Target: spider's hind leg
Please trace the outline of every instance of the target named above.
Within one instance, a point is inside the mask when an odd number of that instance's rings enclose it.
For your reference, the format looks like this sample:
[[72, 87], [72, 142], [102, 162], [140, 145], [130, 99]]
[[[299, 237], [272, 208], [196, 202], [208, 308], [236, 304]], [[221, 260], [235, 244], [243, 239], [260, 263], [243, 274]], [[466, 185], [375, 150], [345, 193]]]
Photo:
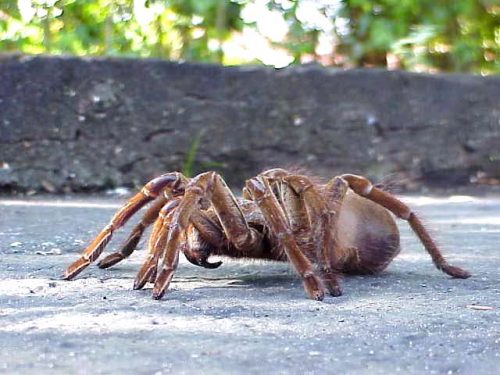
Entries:
[[420, 240], [431, 257], [433, 262], [438, 269], [451, 276], [456, 278], [460, 278], [464, 279], [470, 277], [470, 273], [458, 267], [450, 265], [446, 260], [417, 215], [404, 203], [392, 195], [372, 185], [371, 182], [364, 177], [350, 174], [340, 176], [348, 182], [350, 188], [356, 193], [384, 207], [398, 217], [408, 222], [410, 226]]

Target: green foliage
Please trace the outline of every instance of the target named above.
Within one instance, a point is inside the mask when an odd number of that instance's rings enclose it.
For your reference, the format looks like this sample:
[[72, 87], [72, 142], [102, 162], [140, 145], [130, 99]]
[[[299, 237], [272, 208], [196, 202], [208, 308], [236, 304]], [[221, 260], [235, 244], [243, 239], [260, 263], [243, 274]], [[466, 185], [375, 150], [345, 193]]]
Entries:
[[0, 28], [1, 42], [0, 51], [5, 52], [20, 51], [30, 53], [66, 53], [80, 55], [113, 55], [170, 58], [200, 61], [222, 62], [221, 43], [229, 37], [232, 31], [241, 30], [243, 23], [240, 17], [242, 2], [219, 0], [173, 0], [169, 1], [161, 0], [42, 0], [22, 1], [23, 5], [16, 0], [2, 0], [0, 14]]
[[490, 0], [343, 0], [340, 15], [349, 20], [348, 34], [339, 36], [338, 50], [344, 52], [353, 65], [384, 65], [388, 53], [395, 55], [403, 68], [411, 69], [418, 67], [448, 71], [499, 72], [500, 16], [500, 7]]
[[273, 43], [277, 46], [283, 47], [290, 52], [293, 57], [293, 63], [300, 63], [303, 57], [309, 55], [315, 55], [315, 50], [318, 43], [318, 37], [321, 30], [317, 28], [307, 25], [299, 20], [298, 13], [300, 2], [296, 1], [286, 5], [282, 2], [273, 0], [268, 3], [269, 9], [280, 12], [289, 25], [289, 29], [286, 41], [279, 43]]
[[[393, 65], [408, 70], [500, 73], [500, 7], [497, 0], [345, 0], [331, 1], [309, 0], [266, 0], [267, 10], [280, 14], [289, 31], [283, 40], [269, 42], [276, 48], [287, 52], [294, 64], [314, 60], [324, 64], [348, 67]], [[0, 52], [48, 53], [57, 54], [135, 56], [223, 63], [254, 63], [243, 58], [225, 59], [224, 46], [233, 36], [247, 28], [257, 28], [256, 23], [246, 22], [242, 17], [245, 6], [255, 5], [253, 0], [0, 0]], [[320, 24], [307, 20], [307, 14], [313, 14], [327, 21]], [[328, 52], [320, 51], [321, 40], [329, 39]]]
[[201, 140], [202, 134], [200, 133], [193, 139], [186, 154], [184, 162], [181, 171], [183, 175], [188, 177], [192, 177], [195, 167], [196, 158]]
[[204, 132], [200, 131], [192, 140], [188, 150], [187, 150], [184, 162], [181, 171], [183, 175], [189, 177], [193, 177], [197, 173], [204, 170], [215, 169], [219, 169], [224, 167], [224, 164], [219, 162], [213, 161], [197, 162], [198, 153], [199, 147], [201, 143]]

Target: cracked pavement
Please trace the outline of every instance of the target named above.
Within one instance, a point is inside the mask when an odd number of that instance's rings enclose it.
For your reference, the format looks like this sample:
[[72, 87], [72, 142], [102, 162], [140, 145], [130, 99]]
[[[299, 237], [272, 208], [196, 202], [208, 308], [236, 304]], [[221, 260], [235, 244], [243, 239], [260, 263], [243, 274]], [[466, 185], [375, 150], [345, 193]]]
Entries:
[[[410, 197], [405, 198], [425, 220], [451, 264], [462, 266], [474, 275], [468, 280], [454, 280], [437, 270], [405, 222], [398, 221], [402, 237], [402, 252], [384, 273], [378, 276], [345, 277], [343, 281], [344, 295], [337, 298], [327, 297], [322, 303], [308, 300], [298, 279], [287, 264], [228, 260], [217, 270], [206, 270], [182, 261], [166, 296], [160, 301], [151, 300], [151, 287], [138, 291], [131, 290], [133, 279], [145, 252], [138, 251], [129, 259], [105, 271], [92, 266], [72, 282], [59, 280], [59, 275], [106, 222], [123, 200], [97, 197], [33, 197], [25, 200], [3, 196], [0, 202], [0, 373], [101, 374], [127, 373], [148, 374], [260, 374], [264, 372], [275, 374], [387, 374], [493, 374], [500, 365], [500, 252], [500, 199], [460, 197], [441, 199]], [[107, 249], [112, 249], [126, 236], [129, 225], [117, 235]]]

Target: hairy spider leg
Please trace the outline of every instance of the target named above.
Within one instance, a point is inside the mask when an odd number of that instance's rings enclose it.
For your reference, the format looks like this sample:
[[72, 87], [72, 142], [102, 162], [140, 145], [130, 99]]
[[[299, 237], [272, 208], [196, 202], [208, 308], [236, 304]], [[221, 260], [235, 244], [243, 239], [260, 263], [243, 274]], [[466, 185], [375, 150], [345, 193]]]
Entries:
[[142, 289], [147, 282], [154, 282], [156, 275], [157, 265], [162, 253], [165, 248], [172, 219], [175, 211], [179, 205], [181, 199], [180, 197], [170, 201], [162, 207], [154, 224], [148, 243], [148, 253], [134, 280], [133, 289]]
[[153, 299], [161, 299], [168, 287], [178, 264], [181, 240], [189, 226], [191, 217], [195, 212], [199, 212], [202, 201], [208, 200], [213, 207], [228, 240], [238, 249], [251, 249], [260, 245], [262, 237], [258, 232], [249, 226], [236, 199], [221, 177], [216, 172], [208, 172], [199, 175], [192, 179], [186, 188], [184, 196], [172, 219], [165, 252], [153, 290]]
[[[315, 257], [320, 267], [321, 274], [329, 293], [333, 296], [340, 296], [342, 292], [339, 281], [339, 275], [340, 267], [337, 260], [338, 246], [336, 232], [336, 227], [340, 205], [348, 189], [347, 184], [340, 179], [331, 181], [326, 192], [332, 200], [328, 202], [323, 195], [316, 189], [315, 185], [308, 177], [294, 174], [282, 169], [274, 169], [264, 173], [274, 179], [278, 178], [284, 186], [281, 188], [282, 194], [281, 199], [285, 213], [294, 221], [302, 221], [296, 224], [304, 228], [309, 227], [310, 237], [314, 244]], [[294, 193], [290, 192], [285, 186], [289, 187]]]
[[135, 250], [145, 230], [154, 223], [158, 216], [161, 209], [167, 202], [169, 198], [164, 193], [154, 200], [150, 207], [146, 211], [139, 222], [132, 230], [129, 236], [122, 245], [119, 251], [112, 253], [108, 255], [98, 263], [98, 267], [102, 269], [108, 268], [118, 263], [131, 255]]
[[278, 241], [295, 269], [302, 279], [304, 286], [306, 292], [311, 299], [320, 300], [324, 299], [324, 292], [321, 280], [315, 275], [313, 266], [311, 262], [301, 250], [295, 240], [293, 232], [287, 222], [286, 215], [273, 192], [266, 177], [262, 176], [250, 179], [246, 183], [247, 192], [251, 195], [261, 211], [269, 227], [272, 234]]
[[147, 183], [140, 192], [127, 201], [123, 207], [118, 210], [109, 223], [86, 248], [82, 253], [79, 259], [71, 264], [65, 271], [62, 278], [68, 280], [72, 279], [100, 256], [107, 244], [111, 239], [113, 232], [123, 226], [128, 220], [131, 217], [145, 205], [156, 198], [162, 190], [167, 189], [171, 190], [175, 192], [181, 190], [187, 179], [179, 173], [175, 172], [165, 174], [155, 178]]
[[329, 292], [333, 296], [338, 296], [342, 295], [342, 290], [340, 284], [340, 266], [338, 256], [341, 252], [339, 248], [337, 236], [337, 229], [338, 215], [342, 201], [347, 191], [348, 185], [336, 180], [326, 187], [326, 192], [332, 200], [327, 200], [316, 188], [315, 186], [307, 177], [290, 175], [283, 180], [304, 200], [311, 228], [311, 232], [312, 238], [316, 238], [315, 244], [317, 257], [319, 262], [321, 274]]
[[[148, 243], [149, 252], [135, 279], [133, 289], [142, 289], [147, 282], [155, 283], [159, 264], [165, 255], [167, 241], [171, 223], [180, 200], [176, 199], [162, 208], [160, 215], [155, 224]], [[208, 257], [200, 257], [190, 249], [200, 240], [201, 233], [191, 222], [187, 231], [187, 238], [183, 238], [180, 245], [181, 251], [191, 263], [210, 269], [218, 268], [223, 263], [220, 261], [212, 263], [207, 260]], [[194, 212], [191, 217], [191, 221], [196, 221], [198, 227], [202, 228], [204, 239], [208, 237], [210, 241], [218, 244], [222, 243], [222, 235], [220, 230], [214, 233], [213, 228], [207, 227], [209, 219], [204, 217], [203, 212]]]
[[471, 276], [467, 271], [455, 266], [449, 265], [417, 215], [404, 203], [392, 195], [372, 185], [370, 181], [364, 177], [350, 174], [345, 174], [341, 176], [348, 183], [350, 188], [359, 195], [369, 199], [378, 204], [384, 207], [403, 220], [407, 221], [420, 240], [431, 257], [433, 262], [438, 269], [453, 277], [465, 279]]

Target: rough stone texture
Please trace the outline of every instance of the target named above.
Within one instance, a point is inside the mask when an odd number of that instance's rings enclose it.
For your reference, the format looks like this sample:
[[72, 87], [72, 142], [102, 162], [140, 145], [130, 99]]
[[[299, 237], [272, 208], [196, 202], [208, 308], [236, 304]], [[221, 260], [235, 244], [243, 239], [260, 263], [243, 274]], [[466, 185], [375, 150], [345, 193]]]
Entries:
[[311, 66], [275, 70], [261, 67], [243, 67], [225, 68], [219, 66], [175, 63], [155, 60], [92, 59], [48, 57], [11, 57], [0, 60], [0, 190], [97, 190], [110, 187], [139, 185], [157, 174], [183, 168], [187, 154], [199, 139], [199, 148], [195, 153], [194, 172], [210, 169], [220, 170], [233, 186], [242, 184], [243, 180], [270, 166], [301, 166], [325, 176], [348, 172], [364, 174], [376, 179], [388, 178], [411, 190], [423, 186], [464, 186], [472, 180], [484, 183], [498, 183], [500, 179], [500, 77], [479, 77], [459, 75], [424, 75], [376, 70], [342, 71]]
[[[432, 200], [421, 198], [405, 199], [425, 217], [450, 261], [471, 271], [473, 276], [465, 281], [452, 279], [435, 269], [428, 256], [404, 222], [400, 221], [403, 250], [386, 272], [379, 276], [344, 278], [344, 296], [317, 302], [306, 299], [301, 283], [286, 264], [226, 261], [218, 270], [202, 269], [182, 261], [164, 301], [151, 300], [151, 287], [141, 291], [132, 291], [133, 279], [145, 252], [134, 253], [132, 258], [108, 270], [90, 267], [76, 280], [68, 282], [57, 279], [63, 270], [112, 214], [121, 201], [79, 199], [62, 200], [0, 200], [0, 373], [11, 374], [294, 374], [462, 374], [487, 375], [496, 374], [500, 365], [499, 294], [500, 276], [500, 200], [496, 199], [458, 199]], [[109, 246], [110, 250], [122, 241], [124, 229]]]

